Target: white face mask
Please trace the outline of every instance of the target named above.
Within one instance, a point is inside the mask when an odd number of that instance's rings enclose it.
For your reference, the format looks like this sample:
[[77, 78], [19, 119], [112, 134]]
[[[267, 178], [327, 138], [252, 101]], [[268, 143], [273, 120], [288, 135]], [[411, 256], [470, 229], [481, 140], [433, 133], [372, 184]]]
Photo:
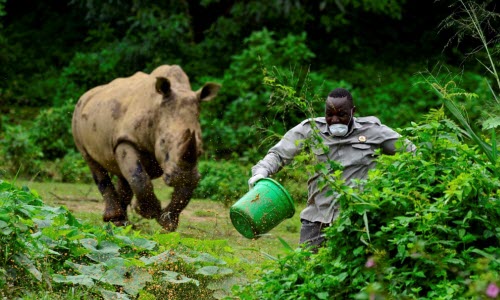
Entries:
[[[331, 124], [329, 127], [329, 129], [330, 133], [334, 136], [341, 137], [346, 135], [348, 131], [348, 125], [342, 124]], [[351, 110], [351, 115], [348, 124], [351, 122], [352, 116], [352, 108]]]
[[341, 137], [346, 135], [348, 131], [348, 126], [344, 124], [333, 124], [329, 126], [329, 130], [332, 135], [334, 136]]

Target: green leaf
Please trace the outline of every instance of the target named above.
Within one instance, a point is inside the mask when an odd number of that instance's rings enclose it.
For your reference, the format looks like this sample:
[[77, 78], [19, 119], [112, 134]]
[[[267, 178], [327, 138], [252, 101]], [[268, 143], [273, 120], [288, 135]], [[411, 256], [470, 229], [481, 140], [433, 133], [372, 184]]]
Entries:
[[104, 300], [132, 300], [126, 294], [115, 292], [103, 289], [100, 289], [101, 295], [102, 295]]
[[20, 253], [21, 254], [15, 254], [13, 258], [17, 265], [23, 267], [31, 273], [38, 281], [42, 281], [42, 275], [40, 271], [36, 268], [33, 261], [28, 257], [24, 254]]
[[232, 274], [233, 272], [233, 270], [229, 268], [223, 268], [216, 266], [205, 266], [196, 271], [195, 275], [196, 274], [199, 274], [207, 276], [221, 275], [225, 275]]
[[126, 236], [117, 236], [117, 238], [121, 240], [126, 244], [132, 247], [138, 248], [140, 248], [136, 250], [152, 250], [156, 247], [157, 243], [151, 240], [150, 240], [143, 238], [130, 238]]
[[162, 279], [169, 282], [177, 284], [188, 283], [193, 283], [197, 286], [199, 286], [199, 281], [173, 271], [161, 271], [159, 272], [165, 274], [165, 276], [162, 276]]
[[149, 257], [141, 257], [140, 260], [144, 262], [146, 265], [167, 263], [171, 262], [175, 262], [178, 260], [173, 252], [169, 250], [166, 251], [161, 253], [155, 256]]
[[124, 291], [131, 295], [136, 295], [146, 284], [148, 282], [152, 281], [152, 277], [147, 270], [141, 268], [135, 267], [130, 267], [118, 266], [111, 269], [106, 272], [103, 277], [103, 281], [114, 285], [118, 285], [123, 287]]
[[213, 263], [223, 265], [227, 263], [223, 260], [219, 258], [217, 258], [207, 253], [202, 253], [195, 257], [191, 257], [183, 254], [179, 255], [185, 262], [190, 263], [202, 262], [207, 263]]
[[465, 266], [465, 265], [464, 261], [460, 259], [450, 258], [449, 259], [445, 259], [445, 262], [448, 263], [458, 265]]
[[91, 251], [86, 256], [93, 260], [97, 262], [104, 262], [108, 260], [113, 257], [119, 256], [119, 251], [121, 248], [117, 245], [111, 242], [107, 241], [103, 241], [99, 243], [94, 239], [86, 238], [88, 239], [82, 239], [81, 242], [82, 246]]
[[8, 227], [9, 224], [6, 222], [2, 220], [0, 220], [0, 229], [7, 227]]
[[282, 238], [278, 236], [278, 238], [281, 243], [284, 247], [287, 252], [290, 253], [294, 252], [293, 248]]
[[366, 234], [367, 232], [368, 241], [371, 242], [369, 228], [367, 213], [366, 210], [363, 214], [363, 218], [365, 226]]
[[483, 256], [484, 257], [492, 261], [497, 261], [497, 263], [500, 262], [500, 260], [495, 257], [495, 256], [488, 253], [482, 250], [478, 249], [474, 249], [470, 251], [473, 252]]
[[93, 279], [100, 280], [105, 272], [105, 269], [103, 265], [99, 264], [85, 265], [74, 263], [70, 261], [66, 261], [65, 264], [71, 267], [81, 274], [84, 275], [88, 276]]
[[486, 120], [482, 123], [482, 126], [484, 130], [494, 129], [500, 126], [500, 116], [495, 116], [497, 117], [493, 117]]
[[83, 275], [68, 276], [64, 276], [59, 274], [54, 274], [52, 277], [55, 282], [64, 283], [69, 283], [83, 285], [89, 287], [93, 286], [94, 282], [89, 276]]

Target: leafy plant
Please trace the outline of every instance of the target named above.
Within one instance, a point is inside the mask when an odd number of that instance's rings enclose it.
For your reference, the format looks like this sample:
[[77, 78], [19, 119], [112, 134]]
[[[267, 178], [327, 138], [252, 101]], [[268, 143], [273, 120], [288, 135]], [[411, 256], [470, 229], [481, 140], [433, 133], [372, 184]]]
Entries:
[[11, 125], [3, 124], [4, 132], [3, 137], [0, 141], [0, 155], [2, 158], [2, 165], [5, 167], [8, 174], [15, 174], [20, 170], [23, 174], [34, 175], [40, 171], [40, 161], [43, 157], [42, 149], [38, 145], [34, 144], [30, 136], [30, 132], [22, 125]]
[[477, 148], [465, 144], [461, 129], [452, 121], [445, 117], [443, 108], [430, 113], [425, 121], [403, 131], [417, 146], [417, 153], [399, 153], [393, 156], [379, 156], [377, 168], [370, 171], [368, 180], [359, 183], [362, 188], [347, 188], [338, 178], [338, 173], [329, 174], [326, 179], [336, 190], [342, 192], [340, 216], [327, 231], [327, 246], [321, 249], [316, 256], [301, 248], [264, 272], [261, 278], [248, 287], [238, 289], [237, 294], [243, 299], [322, 299], [341, 298], [374, 299], [380, 298], [437, 299], [478, 298], [485, 297], [489, 285], [499, 286], [500, 258], [499, 230], [500, 210], [500, 183], [486, 167], [488, 160]]
[[34, 144], [40, 147], [44, 155], [44, 158], [51, 160], [58, 158], [64, 157], [71, 149], [75, 149], [71, 131], [71, 121], [74, 108], [74, 100], [70, 99], [61, 106], [42, 110], [40, 114], [35, 119], [29, 132], [30, 138]]
[[[449, 83], [444, 86], [432, 81], [433, 87], [438, 93], [443, 100], [445, 105], [459, 122], [473, 140], [487, 156], [491, 163], [495, 165], [498, 159], [497, 138], [497, 128], [500, 128], [500, 120], [498, 117], [500, 100], [497, 95], [500, 90], [500, 76], [497, 70], [497, 50], [500, 39], [500, 34], [494, 25], [496, 20], [500, 20], [500, 14], [487, 10], [487, 3], [480, 4], [475, 2], [458, 0], [456, 4], [458, 9], [441, 23], [441, 28], [457, 28], [455, 36], [459, 42], [466, 36], [472, 37], [479, 40], [480, 44], [469, 56], [485, 53], [486, 63], [478, 59], [481, 64], [493, 78], [496, 83], [496, 91], [487, 80], [486, 82], [491, 93], [492, 111], [486, 111], [486, 119], [483, 123], [483, 130], [491, 130], [491, 144], [481, 138], [471, 127], [466, 117], [459, 108], [456, 103], [456, 99], [461, 96], [476, 97], [478, 95], [473, 95], [454, 90], [448, 89]], [[494, 167], [492, 170], [499, 178], [500, 175]], [[486, 36], [492, 36], [491, 40]]]
[[199, 162], [199, 171], [202, 177], [200, 182], [194, 193], [194, 197], [214, 200], [222, 203], [228, 207], [235, 202], [248, 191], [248, 186], [247, 181], [250, 175], [250, 167], [246, 167], [236, 162], [217, 160], [204, 160]]
[[111, 225], [100, 227], [80, 222], [67, 209], [45, 206], [40, 198], [27, 188], [19, 189], [7, 182], [0, 180], [0, 255], [2, 259], [0, 265], [0, 294], [5, 297], [19, 297], [23, 294], [39, 294], [40, 289], [51, 291], [51, 295], [62, 298], [76, 287], [78, 291], [85, 291], [86, 297], [109, 299], [127, 299], [146, 297], [168, 298], [180, 295], [196, 295], [201, 299], [221, 298], [228, 293], [231, 283], [242, 282], [225, 260], [208, 253], [195, 250], [210, 248], [199, 241], [195, 247], [189, 249], [190, 241], [185, 242], [178, 234], [155, 233], [151, 236], [145, 236], [129, 227], [117, 228]]

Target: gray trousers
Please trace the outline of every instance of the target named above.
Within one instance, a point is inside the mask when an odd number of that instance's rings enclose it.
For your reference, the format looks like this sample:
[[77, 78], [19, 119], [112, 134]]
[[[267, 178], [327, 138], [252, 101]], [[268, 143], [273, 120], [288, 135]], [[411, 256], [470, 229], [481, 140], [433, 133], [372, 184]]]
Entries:
[[323, 246], [325, 239], [323, 231], [325, 228], [330, 226], [330, 224], [318, 222], [311, 222], [307, 220], [301, 219], [301, 224], [300, 239], [299, 244], [305, 244], [305, 246], [310, 248], [313, 252], [317, 252], [318, 248]]

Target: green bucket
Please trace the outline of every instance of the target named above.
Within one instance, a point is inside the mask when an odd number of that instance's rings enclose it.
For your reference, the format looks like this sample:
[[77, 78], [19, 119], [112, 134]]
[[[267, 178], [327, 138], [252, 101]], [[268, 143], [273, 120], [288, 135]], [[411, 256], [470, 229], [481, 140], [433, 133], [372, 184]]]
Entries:
[[253, 188], [235, 203], [230, 209], [230, 218], [233, 225], [240, 234], [249, 239], [257, 238], [268, 232], [280, 223], [287, 218], [291, 218], [295, 214], [295, 209], [293, 201], [290, 195], [279, 183], [272, 179], [268, 178], [263, 178], [256, 182]]

